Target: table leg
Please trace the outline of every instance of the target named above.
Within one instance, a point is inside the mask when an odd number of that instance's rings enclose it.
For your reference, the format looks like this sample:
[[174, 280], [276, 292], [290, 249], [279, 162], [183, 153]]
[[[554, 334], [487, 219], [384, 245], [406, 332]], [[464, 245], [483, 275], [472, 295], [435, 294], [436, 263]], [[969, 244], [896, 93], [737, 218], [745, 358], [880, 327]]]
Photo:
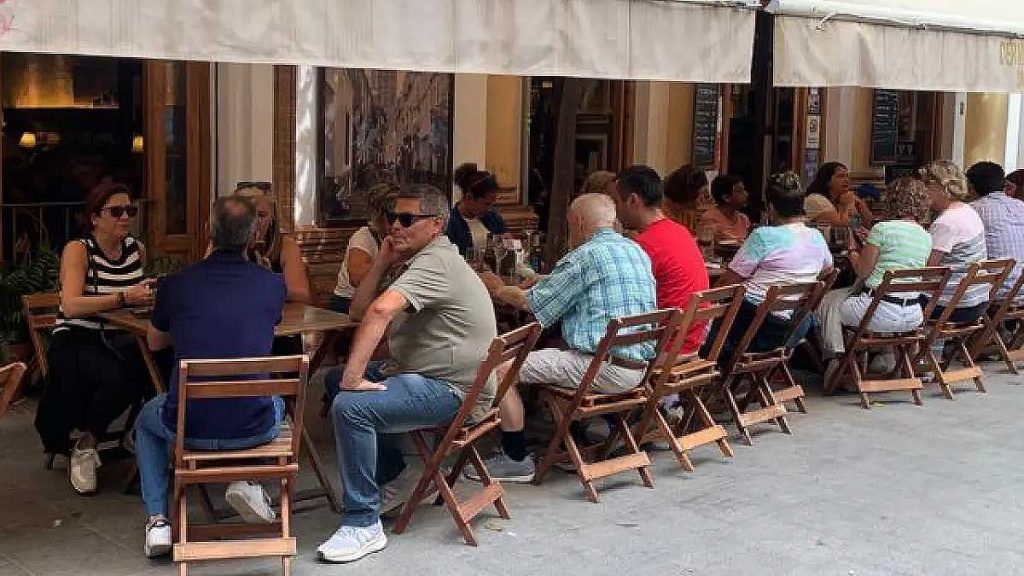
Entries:
[[166, 388], [163, 383], [162, 378], [149, 348], [145, 337], [136, 333], [135, 337], [138, 344], [145, 364], [155, 390], [157, 394], [166, 392]]
[[[293, 502], [298, 502], [320, 497], [327, 498], [331, 510], [337, 513], [341, 512], [340, 500], [328, 480], [319, 454], [304, 424], [301, 433], [301, 440], [313, 471], [320, 485], [320, 489], [306, 490], [298, 492], [293, 497]], [[315, 374], [324, 360], [328, 351], [332, 349], [340, 335], [337, 331], [329, 331], [324, 334], [323, 341], [311, 357], [309, 367], [309, 375]]]

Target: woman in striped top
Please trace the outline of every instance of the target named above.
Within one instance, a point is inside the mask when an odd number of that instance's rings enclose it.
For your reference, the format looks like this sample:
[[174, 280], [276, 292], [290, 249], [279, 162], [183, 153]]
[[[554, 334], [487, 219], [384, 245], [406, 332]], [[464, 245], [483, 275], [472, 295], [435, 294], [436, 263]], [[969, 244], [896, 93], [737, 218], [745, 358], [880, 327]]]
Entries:
[[[92, 189], [87, 200], [84, 226], [87, 232], [83, 238], [69, 242], [64, 248], [61, 261], [61, 305], [48, 354], [49, 381], [37, 413], [36, 424], [47, 453], [70, 453], [69, 477], [74, 490], [83, 495], [96, 491], [96, 468], [100, 464], [96, 445], [114, 420], [147, 394], [149, 382], [137, 343], [125, 333], [106, 326], [97, 314], [129, 305], [146, 305], [152, 303], [152, 280], [144, 280], [145, 247], [130, 235], [131, 221], [138, 213], [125, 186], [111, 183]], [[75, 444], [69, 447], [70, 432], [76, 429], [83, 433]]]

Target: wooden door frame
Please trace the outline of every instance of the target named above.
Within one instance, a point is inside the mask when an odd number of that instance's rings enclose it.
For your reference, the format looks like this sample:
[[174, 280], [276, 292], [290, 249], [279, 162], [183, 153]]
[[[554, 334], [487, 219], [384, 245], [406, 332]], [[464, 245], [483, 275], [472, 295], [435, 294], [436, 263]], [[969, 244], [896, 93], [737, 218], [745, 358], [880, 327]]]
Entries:
[[148, 240], [153, 244], [151, 253], [172, 254], [189, 263], [200, 257], [206, 249], [212, 177], [211, 163], [211, 64], [199, 62], [185, 62], [186, 78], [186, 183], [187, 189], [186, 234], [166, 234], [166, 169], [165, 146], [166, 125], [162, 100], [166, 90], [167, 68], [171, 62], [150, 60], [144, 66], [144, 137], [146, 144], [145, 177], [148, 220]]

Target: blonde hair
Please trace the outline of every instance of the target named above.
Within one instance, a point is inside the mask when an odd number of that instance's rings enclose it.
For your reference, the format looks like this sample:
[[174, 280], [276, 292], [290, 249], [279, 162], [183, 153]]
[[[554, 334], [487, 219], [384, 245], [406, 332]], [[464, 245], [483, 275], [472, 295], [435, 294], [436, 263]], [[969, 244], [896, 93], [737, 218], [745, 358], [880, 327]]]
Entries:
[[272, 207], [271, 223], [264, 240], [266, 247], [266, 257], [271, 263], [279, 262], [283, 240], [280, 228], [280, 211], [276, 196], [270, 184], [265, 182], [253, 183], [239, 183], [232, 195], [253, 199], [263, 198], [269, 201]]
[[964, 201], [970, 198], [969, 190], [966, 179], [961, 170], [954, 162], [947, 160], [936, 160], [928, 163], [918, 170], [919, 177], [925, 184], [935, 182], [942, 186], [949, 197], [956, 201]]
[[617, 176], [614, 172], [598, 170], [589, 174], [582, 185], [576, 197], [591, 193], [606, 194], [607, 192], [608, 184], [616, 180]]
[[913, 217], [918, 223], [927, 221], [929, 210], [929, 202], [925, 184], [920, 180], [907, 176], [898, 179], [890, 185], [886, 195], [889, 204], [890, 216], [897, 218]]

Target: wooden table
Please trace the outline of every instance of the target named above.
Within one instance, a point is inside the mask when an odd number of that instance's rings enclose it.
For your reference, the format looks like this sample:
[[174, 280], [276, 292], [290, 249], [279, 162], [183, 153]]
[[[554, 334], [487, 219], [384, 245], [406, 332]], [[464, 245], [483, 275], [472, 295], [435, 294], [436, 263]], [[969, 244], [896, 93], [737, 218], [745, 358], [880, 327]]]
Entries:
[[[323, 340], [310, 359], [309, 374], [314, 374], [319, 367], [328, 351], [334, 346], [341, 334], [358, 326], [347, 315], [299, 303], [287, 303], [284, 308], [281, 321], [275, 329], [275, 336], [292, 336], [315, 332], [324, 333]], [[136, 339], [155, 389], [159, 394], [167, 391], [148, 345], [146, 334], [150, 325], [150, 318], [137, 316], [125, 309], [99, 314], [110, 323], [132, 334]], [[321, 488], [313, 491], [301, 491], [292, 498], [295, 502], [323, 496], [327, 498], [333, 511], [340, 512], [340, 500], [332, 488], [323, 469], [319, 455], [304, 425], [301, 436], [305, 450]]]

